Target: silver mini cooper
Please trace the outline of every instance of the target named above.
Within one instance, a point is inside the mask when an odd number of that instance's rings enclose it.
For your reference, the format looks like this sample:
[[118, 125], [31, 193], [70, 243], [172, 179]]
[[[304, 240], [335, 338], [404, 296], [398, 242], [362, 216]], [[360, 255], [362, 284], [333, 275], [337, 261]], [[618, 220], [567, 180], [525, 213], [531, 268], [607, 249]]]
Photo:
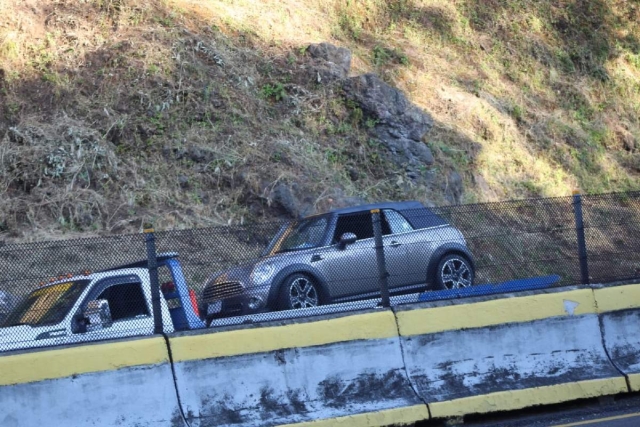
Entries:
[[381, 203], [345, 208], [289, 222], [274, 236], [260, 258], [248, 264], [213, 274], [205, 283], [202, 298], [208, 319], [286, 309], [303, 308], [375, 297], [380, 295], [372, 210], [379, 209], [381, 230], [389, 290], [392, 295], [427, 290], [451, 289], [472, 286], [474, 278], [474, 262], [462, 233], [438, 215], [417, 201]]

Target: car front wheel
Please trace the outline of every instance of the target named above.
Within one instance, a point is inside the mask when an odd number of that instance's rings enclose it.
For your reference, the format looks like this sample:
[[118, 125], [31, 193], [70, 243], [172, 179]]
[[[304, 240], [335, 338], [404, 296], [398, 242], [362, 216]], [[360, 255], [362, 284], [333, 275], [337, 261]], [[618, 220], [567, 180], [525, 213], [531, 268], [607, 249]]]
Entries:
[[442, 258], [439, 263], [437, 268], [435, 281], [436, 289], [442, 290], [449, 289], [456, 289], [469, 287], [473, 285], [474, 273], [470, 262], [463, 256], [456, 254], [451, 254]]
[[316, 307], [320, 305], [319, 286], [312, 278], [304, 274], [293, 274], [286, 279], [280, 288], [279, 309], [294, 309]]

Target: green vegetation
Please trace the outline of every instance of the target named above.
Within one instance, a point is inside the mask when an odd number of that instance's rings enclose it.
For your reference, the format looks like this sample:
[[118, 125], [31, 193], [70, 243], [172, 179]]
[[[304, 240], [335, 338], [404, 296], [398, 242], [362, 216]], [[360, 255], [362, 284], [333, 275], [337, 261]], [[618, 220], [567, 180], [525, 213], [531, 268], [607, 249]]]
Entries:
[[272, 99], [276, 101], [280, 101], [286, 97], [286, 91], [282, 83], [276, 83], [274, 84], [267, 84], [262, 87], [261, 92], [262, 97], [266, 99]]

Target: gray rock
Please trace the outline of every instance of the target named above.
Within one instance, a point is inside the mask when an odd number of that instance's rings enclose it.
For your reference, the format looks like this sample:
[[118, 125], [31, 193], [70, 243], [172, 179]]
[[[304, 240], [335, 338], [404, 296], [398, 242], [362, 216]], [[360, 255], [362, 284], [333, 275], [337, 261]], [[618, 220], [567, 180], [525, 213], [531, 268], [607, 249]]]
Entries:
[[280, 183], [273, 189], [272, 196], [272, 200], [281, 206], [286, 212], [292, 216], [296, 217], [298, 203], [291, 190], [286, 184]]
[[463, 181], [461, 175], [456, 171], [451, 171], [447, 174], [447, 178], [444, 190], [446, 199], [453, 204], [460, 204], [462, 199], [463, 191]]
[[346, 97], [357, 103], [362, 110], [365, 118], [375, 120], [375, 125], [370, 132], [375, 136], [387, 147], [391, 154], [391, 158], [396, 164], [408, 166], [409, 171], [421, 166], [430, 166], [435, 162], [430, 150], [421, 139], [433, 127], [433, 120], [429, 115], [416, 106], [409, 102], [401, 91], [387, 84], [374, 74], [367, 74], [348, 79], [344, 82], [343, 87]]
[[189, 185], [189, 180], [188, 176], [184, 175], [180, 175], [178, 178], [178, 182], [181, 188], [187, 188]]
[[357, 169], [353, 167], [349, 167], [347, 170], [350, 180], [355, 182], [356, 180], [357, 182], [360, 177], [360, 173]]
[[299, 186], [294, 183], [290, 185], [283, 183], [279, 183], [274, 188], [271, 195], [272, 200], [285, 210], [287, 214], [294, 218], [301, 218], [306, 216], [312, 214], [314, 209], [313, 204], [308, 195], [305, 196], [303, 191], [300, 191]]
[[335, 209], [360, 205], [366, 203], [366, 200], [361, 197], [355, 196], [350, 196], [345, 194], [343, 189], [339, 187], [335, 187], [328, 191], [323, 197], [319, 198], [316, 208], [317, 213], [329, 211]]
[[188, 149], [188, 155], [191, 160], [196, 163], [202, 163], [209, 162], [213, 158], [213, 154], [209, 151], [195, 146], [190, 146]]
[[349, 73], [351, 64], [351, 53], [348, 49], [334, 46], [328, 43], [321, 43], [308, 46], [307, 51], [311, 57], [317, 60], [312, 70], [318, 83], [327, 83], [337, 80], [341, 80], [347, 77]]
[[366, 200], [360, 197], [345, 195], [342, 189], [336, 187], [325, 193], [320, 197], [310, 193], [309, 189], [302, 186], [295, 182], [290, 184], [284, 183], [280, 183], [275, 186], [270, 195], [272, 201], [276, 203], [290, 216], [294, 218], [302, 218], [317, 213], [326, 212], [333, 209], [360, 205], [366, 203]]

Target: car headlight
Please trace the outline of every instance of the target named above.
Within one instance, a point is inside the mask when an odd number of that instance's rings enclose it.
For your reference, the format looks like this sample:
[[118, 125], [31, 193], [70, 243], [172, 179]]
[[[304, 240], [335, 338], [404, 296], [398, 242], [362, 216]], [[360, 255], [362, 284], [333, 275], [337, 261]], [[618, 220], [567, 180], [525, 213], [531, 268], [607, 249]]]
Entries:
[[253, 284], [262, 284], [270, 280], [275, 270], [273, 265], [268, 263], [257, 265], [252, 272], [251, 277]]

